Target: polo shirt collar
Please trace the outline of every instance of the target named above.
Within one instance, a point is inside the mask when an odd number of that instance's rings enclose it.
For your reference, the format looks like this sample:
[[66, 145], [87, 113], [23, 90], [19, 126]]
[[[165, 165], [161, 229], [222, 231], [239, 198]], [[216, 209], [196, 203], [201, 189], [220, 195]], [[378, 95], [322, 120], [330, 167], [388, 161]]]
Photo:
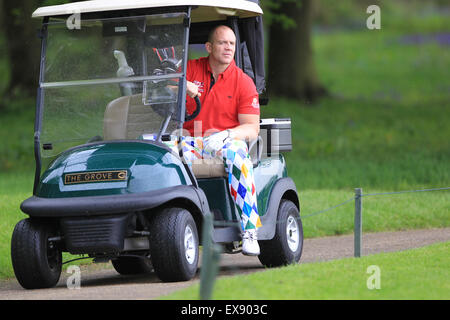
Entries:
[[[225, 71], [220, 74], [219, 73], [219, 77], [221, 75], [224, 80], [228, 78], [232, 72], [232, 71], [235, 67], [236, 66], [234, 58], [232, 61]], [[209, 63], [209, 58], [207, 58], [206, 61], [207, 67], [207, 71], [211, 73], [212, 75], [212, 70]]]

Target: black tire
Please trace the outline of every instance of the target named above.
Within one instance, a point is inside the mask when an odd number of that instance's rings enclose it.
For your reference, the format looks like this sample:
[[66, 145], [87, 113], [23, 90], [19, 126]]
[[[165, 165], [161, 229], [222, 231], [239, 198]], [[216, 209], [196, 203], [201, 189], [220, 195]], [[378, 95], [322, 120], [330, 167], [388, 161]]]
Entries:
[[125, 275], [148, 274], [153, 271], [153, 267], [151, 262], [149, 258], [143, 256], [142, 258], [136, 257], [119, 257], [116, 259], [112, 260], [112, 264], [115, 270], [120, 274]]
[[[154, 269], [158, 277], [164, 282], [185, 281], [192, 279], [195, 275], [198, 267], [199, 253], [199, 238], [195, 222], [189, 211], [181, 208], [165, 208], [150, 219], [150, 247], [151, 257]], [[186, 234], [190, 234], [189, 241], [192, 245], [188, 251], [185, 249], [185, 238]]]
[[[300, 259], [303, 247], [303, 230], [298, 208], [296, 206], [292, 201], [282, 199], [278, 211], [276, 229], [274, 238], [270, 240], [259, 241], [260, 249], [261, 251], [258, 257], [262, 264], [267, 267], [277, 267], [297, 263]], [[288, 226], [293, 228], [290, 232], [290, 236], [288, 236]], [[296, 228], [296, 233], [291, 231]], [[295, 244], [293, 240], [297, 240]]]
[[55, 286], [59, 280], [62, 266], [62, 251], [54, 244], [49, 242], [48, 239], [57, 235], [56, 228], [39, 220], [25, 219], [19, 222], [15, 227], [12, 237], [11, 244], [11, 253], [12, 263], [15, 275], [20, 285], [26, 289], [49, 288]]

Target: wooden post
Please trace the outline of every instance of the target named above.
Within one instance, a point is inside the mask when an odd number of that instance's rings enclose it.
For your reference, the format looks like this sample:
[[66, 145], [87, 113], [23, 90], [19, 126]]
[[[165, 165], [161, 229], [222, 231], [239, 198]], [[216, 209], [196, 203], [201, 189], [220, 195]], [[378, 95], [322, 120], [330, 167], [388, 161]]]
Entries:
[[362, 188], [356, 188], [355, 191], [355, 205], [354, 228], [354, 257], [361, 257], [362, 253]]
[[211, 215], [205, 215], [203, 224], [202, 237], [203, 251], [202, 258], [203, 256], [200, 275], [200, 290], [199, 294], [201, 300], [210, 300], [212, 297], [213, 289], [218, 270], [221, 251], [221, 247], [219, 245], [215, 244], [212, 238], [212, 234], [214, 229], [213, 223], [213, 219]]

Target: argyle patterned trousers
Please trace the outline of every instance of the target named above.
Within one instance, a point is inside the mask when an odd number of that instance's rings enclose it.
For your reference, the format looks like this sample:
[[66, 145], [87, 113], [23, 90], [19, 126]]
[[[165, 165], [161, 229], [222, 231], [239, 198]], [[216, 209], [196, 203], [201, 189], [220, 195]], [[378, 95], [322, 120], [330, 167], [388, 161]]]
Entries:
[[[242, 140], [235, 139], [226, 141], [221, 151], [214, 155], [206, 151], [204, 147], [204, 142], [202, 137], [197, 137], [183, 136], [181, 141], [182, 145], [183, 157], [188, 165], [192, 165], [192, 161], [199, 159], [211, 159], [218, 156], [224, 163], [225, 169], [228, 174], [228, 182], [231, 195], [235, 202], [236, 206], [241, 218], [241, 227], [243, 231], [251, 229], [256, 229], [262, 226], [258, 212], [256, 192], [254, 182], [253, 165], [249, 157], [247, 144]], [[178, 141], [167, 141], [166, 144], [178, 154]]]

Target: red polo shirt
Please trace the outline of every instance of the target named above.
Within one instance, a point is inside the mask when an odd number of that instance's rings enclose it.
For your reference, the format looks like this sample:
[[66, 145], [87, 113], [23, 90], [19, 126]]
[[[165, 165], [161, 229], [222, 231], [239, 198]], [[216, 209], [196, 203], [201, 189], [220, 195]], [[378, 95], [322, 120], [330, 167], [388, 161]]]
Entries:
[[[238, 114], [260, 114], [258, 94], [253, 80], [240, 69], [236, 65], [234, 60], [224, 72], [219, 75], [217, 80], [211, 88], [212, 80], [212, 71], [209, 64], [208, 57], [188, 61], [187, 70], [187, 80], [199, 86], [201, 106], [201, 110], [198, 116], [194, 119], [185, 123], [183, 128], [189, 130], [191, 136], [203, 136], [206, 130], [209, 134], [216, 131], [222, 131], [240, 125], [238, 118]], [[194, 99], [187, 97], [187, 103], [186, 107], [189, 114], [193, 113], [196, 107]]]

